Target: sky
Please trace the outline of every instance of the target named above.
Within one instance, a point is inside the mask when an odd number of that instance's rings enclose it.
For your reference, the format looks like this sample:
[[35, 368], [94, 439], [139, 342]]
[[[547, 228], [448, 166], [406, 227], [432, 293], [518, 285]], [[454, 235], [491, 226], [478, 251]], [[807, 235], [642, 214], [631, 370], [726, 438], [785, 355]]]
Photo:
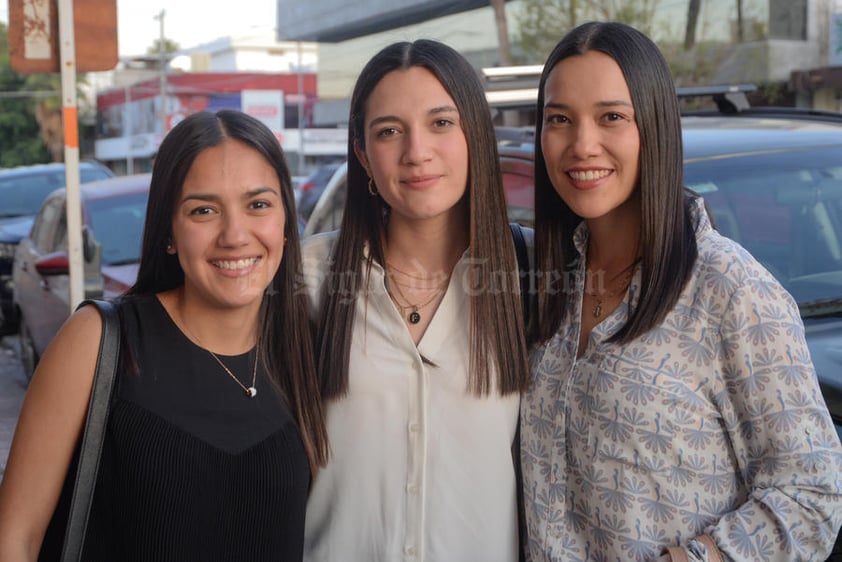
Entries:
[[[117, 0], [118, 48], [120, 56], [142, 55], [160, 35], [160, 23], [155, 17], [164, 9], [164, 35], [182, 48], [189, 48], [221, 37], [245, 35], [256, 32], [268, 33], [275, 27], [276, 0], [237, 0], [233, 2], [210, 2], [206, 0], [151, 0]], [[8, 0], [0, 0], [0, 21], [8, 24]]]

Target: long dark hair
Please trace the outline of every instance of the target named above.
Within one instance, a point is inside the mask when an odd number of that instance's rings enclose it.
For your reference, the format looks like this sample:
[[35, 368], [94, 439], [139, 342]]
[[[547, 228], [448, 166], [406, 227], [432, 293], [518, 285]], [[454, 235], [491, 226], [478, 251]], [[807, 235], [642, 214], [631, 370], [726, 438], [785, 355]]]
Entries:
[[[469, 389], [477, 395], [487, 394], [492, 389], [492, 373], [496, 373], [496, 388], [502, 394], [524, 390], [529, 382], [522, 314], [516, 278], [496, 294], [489, 288], [500, 285], [500, 273], [517, 271], [512, 239], [508, 224], [494, 129], [481, 81], [473, 68], [464, 57], [448, 46], [433, 40], [418, 40], [414, 42], [398, 42], [385, 47], [370, 60], [359, 75], [352, 95], [349, 122], [347, 190], [346, 204], [331, 269], [324, 284], [323, 306], [319, 330], [319, 370], [324, 397], [342, 396], [347, 390], [351, 335], [355, 311], [354, 298], [367, 284], [372, 260], [384, 264], [382, 241], [388, 209], [381, 197], [371, 197], [367, 190], [368, 175], [355, 154], [354, 146], [365, 149], [365, 105], [376, 86], [390, 72], [421, 66], [434, 74], [455, 102], [467, 141], [469, 155], [465, 226], [469, 233], [470, 254], [474, 264], [472, 286], [482, 288], [471, 295], [470, 330], [471, 335]], [[368, 268], [363, 267], [363, 250], [368, 247]]]
[[530, 325], [530, 339], [541, 342], [549, 340], [559, 328], [570, 291], [564, 286], [564, 280], [570, 279], [578, 255], [573, 243], [573, 233], [582, 220], [564, 202], [555, 190], [549, 178], [541, 146], [544, 105], [544, 91], [548, 75], [559, 62], [571, 56], [597, 51], [612, 57], [621, 68], [630, 92], [640, 136], [639, 191], [641, 203], [641, 231], [640, 235], [642, 284], [639, 300], [624, 326], [611, 339], [623, 343], [633, 340], [661, 322], [677, 301], [690, 276], [697, 254], [690, 198], [683, 186], [683, 153], [679, 105], [669, 67], [656, 45], [641, 32], [625, 24], [610, 22], [588, 22], [570, 31], [556, 46], [545, 63], [538, 90], [534, 169], [535, 183], [535, 243], [536, 269], [543, 272], [562, 271], [560, 287], [557, 276], [539, 275], [537, 285], [537, 313]]
[[290, 173], [278, 141], [270, 130], [256, 119], [240, 111], [222, 110], [215, 113], [201, 112], [190, 115], [174, 127], [162, 141], [153, 169], [137, 281], [125, 296], [150, 295], [176, 288], [184, 284], [184, 274], [177, 257], [165, 252], [172, 235], [172, 219], [187, 174], [196, 157], [204, 150], [218, 145], [226, 139], [236, 140], [259, 152], [274, 169], [281, 185], [281, 198], [286, 218], [284, 233], [287, 240], [281, 264], [264, 296], [259, 321], [259, 338], [262, 357], [273, 385], [290, 407], [298, 423], [313, 473], [327, 458], [327, 436], [314, 361], [306, 295], [297, 286], [301, 278], [301, 255]]

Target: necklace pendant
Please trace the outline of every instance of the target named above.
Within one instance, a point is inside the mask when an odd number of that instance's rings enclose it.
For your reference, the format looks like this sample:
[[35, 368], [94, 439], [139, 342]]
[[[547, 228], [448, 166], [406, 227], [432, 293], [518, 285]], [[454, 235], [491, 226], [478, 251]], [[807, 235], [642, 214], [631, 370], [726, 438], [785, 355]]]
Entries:
[[602, 312], [602, 305], [601, 301], [597, 301], [597, 303], [594, 307], [592, 311], [592, 314], [594, 318], [598, 318], [601, 316]]
[[257, 393], [257, 390], [253, 385], [246, 390], [246, 395], [250, 398], [251, 398], [255, 397]]
[[421, 318], [420, 314], [418, 313], [417, 309], [415, 309], [409, 314], [407, 318], [410, 323], [412, 324], [416, 324], [420, 322]]

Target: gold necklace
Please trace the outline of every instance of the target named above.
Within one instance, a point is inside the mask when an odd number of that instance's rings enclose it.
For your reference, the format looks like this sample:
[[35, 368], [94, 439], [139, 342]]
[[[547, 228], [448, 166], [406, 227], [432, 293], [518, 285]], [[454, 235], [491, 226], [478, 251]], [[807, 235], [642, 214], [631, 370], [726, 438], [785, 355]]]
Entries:
[[386, 260], [386, 268], [390, 270], [404, 275], [411, 278], [419, 280], [428, 280], [429, 276], [427, 275], [421, 276], [401, 270], [396, 267], [392, 264]]
[[244, 391], [247, 397], [251, 398], [255, 397], [257, 393], [256, 384], [256, 371], [258, 360], [259, 350], [257, 346], [255, 348], [255, 357], [254, 361], [252, 382], [250, 387], [246, 387], [232, 372], [221, 360], [217, 355], [208, 349], [204, 348], [217, 362], [225, 371]]
[[182, 316], [181, 324], [187, 331], [194, 340], [198, 343], [198, 347], [208, 352], [224, 370], [244, 391], [247, 397], [251, 398], [255, 397], [257, 393], [256, 384], [256, 372], [259, 354], [259, 346], [255, 345], [255, 356], [253, 368], [252, 382], [250, 387], [246, 387], [221, 360], [216, 354], [204, 346], [199, 338], [195, 336], [184, 321]]
[[641, 258], [636, 258], [633, 262], [610, 279], [609, 284], [622, 276], [623, 282], [618, 288], [612, 291], [606, 291], [601, 294], [593, 291], [584, 290], [585, 294], [595, 299], [596, 303], [592, 310], [592, 316], [597, 319], [602, 315], [603, 309], [603, 303], [625, 292], [629, 288], [634, 271], [635, 266], [641, 261]]
[[[398, 283], [393, 283], [400, 296], [406, 304], [401, 304], [392, 292], [386, 289], [395, 304], [399, 309], [402, 316], [406, 315], [406, 319], [412, 324], [416, 324], [420, 322], [421, 318], [419, 311], [430, 304], [438, 297], [449, 282], [448, 276], [440, 285], [436, 287], [429, 299], [419, 304], [410, 303], [409, 300], [402, 291]], [[388, 268], [393, 269], [390, 265]], [[409, 314], [405, 313], [410, 310]]]

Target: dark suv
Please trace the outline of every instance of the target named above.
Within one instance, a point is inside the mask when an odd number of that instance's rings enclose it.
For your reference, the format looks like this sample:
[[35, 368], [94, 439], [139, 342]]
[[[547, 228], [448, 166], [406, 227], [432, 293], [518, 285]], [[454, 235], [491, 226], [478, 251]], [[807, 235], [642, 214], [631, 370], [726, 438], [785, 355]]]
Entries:
[[[53, 163], [19, 167], [0, 170], [0, 336], [17, 331], [18, 320], [13, 301], [12, 265], [16, 247], [22, 238], [29, 234], [34, 218], [46, 196], [56, 189], [65, 186], [65, 166], [60, 163]], [[98, 163], [85, 161], [80, 163], [80, 182], [85, 183], [114, 176], [110, 169]]]

